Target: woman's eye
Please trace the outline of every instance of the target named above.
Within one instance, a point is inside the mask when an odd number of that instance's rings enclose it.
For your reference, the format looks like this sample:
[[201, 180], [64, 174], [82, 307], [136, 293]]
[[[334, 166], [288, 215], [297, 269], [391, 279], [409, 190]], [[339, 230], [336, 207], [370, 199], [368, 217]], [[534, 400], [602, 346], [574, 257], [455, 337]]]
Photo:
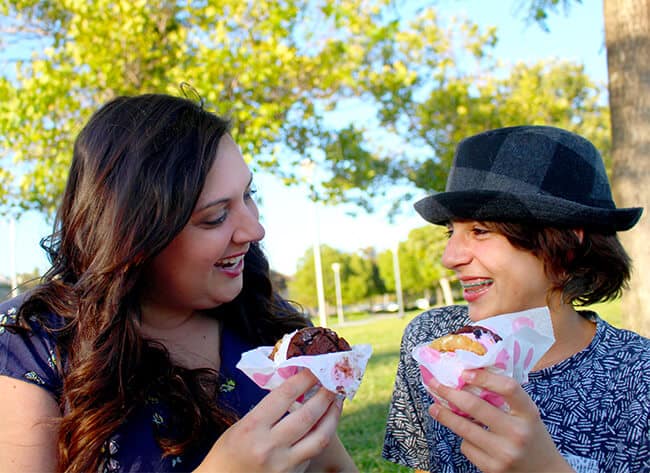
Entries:
[[475, 235], [483, 235], [489, 233], [489, 230], [479, 227], [474, 227], [473, 226], [472, 231]]
[[227, 212], [224, 212], [223, 214], [216, 218], [217, 219], [205, 221], [205, 224], [209, 226], [216, 226], [221, 224], [225, 221], [227, 216]]
[[450, 239], [453, 234], [453, 228], [449, 227], [448, 226], [444, 233], [447, 238]]
[[257, 190], [254, 186], [250, 186], [244, 194], [244, 196], [245, 200], [249, 200], [253, 198], [254, 194], [258, 193], [257, 192]]

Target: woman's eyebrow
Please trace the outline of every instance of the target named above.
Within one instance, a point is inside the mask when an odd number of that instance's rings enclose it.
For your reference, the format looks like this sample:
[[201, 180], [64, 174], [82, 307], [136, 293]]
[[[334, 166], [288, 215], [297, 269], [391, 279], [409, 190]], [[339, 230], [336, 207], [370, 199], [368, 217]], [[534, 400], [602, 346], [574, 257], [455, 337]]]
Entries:
[[207, 203], [201, 207], [196, 210], [195, 212], [199, 212], [208, 208], [214, 206], [226, 203], [230, 201], [230, 198], [221, 198]]
[[[227, 197], [226, 198], [222, 198], [212, 201], [209, 202], [205, 204], [196, 210], [196, 212], [198, 212], [210, 207], [217, 205], [218, 205], [229, 202], [231, 199]], [[250, 176], [246, 189], [247, 189], [251, 186], [253, 179], [253, 175], [251, 172]]]

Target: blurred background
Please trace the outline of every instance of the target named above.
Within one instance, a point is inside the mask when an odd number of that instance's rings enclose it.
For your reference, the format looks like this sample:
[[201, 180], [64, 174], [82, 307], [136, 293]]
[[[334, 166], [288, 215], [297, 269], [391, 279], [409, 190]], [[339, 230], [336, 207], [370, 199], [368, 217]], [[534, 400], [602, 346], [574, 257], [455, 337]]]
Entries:
[[[398, 312], [452, 301], [455, 285], [438, 262], [445, 236], [416, 216], [411, 204], [429, 191], [442, 190], [455, 145], [462, 137], [491, 128], [525, 123], [559, 125], [589, 137], [603, 153], [619, 205], [647, 205], [648, 196], [639, 191], [648, 180], [648, 155], [617, 154], [612, 135], [613, 86], [611, 66], [625, 69], [612, 60], [605, 28], [609, 21], [612, 41], [626, 33], [601, 0], [442, 0], [436, 1], [352, 0], [250, 1], [97, 1], [4, 1], [0, 11], [0, 212], [0, 291], [6, 292], [16, 285], [25, 287], [49, 266], [38, 241], [51, 231], [52, 218], [66, 178], [73, 139], [86, 119], [100, 104], [117, 95], [159, 91], [179, 95], [181, 82], [192, 85], [208, 109], [233, 117], [233, 134], [253, 169], [267, 238], [263, 242], [279, 289], [319, 318], [337, 312]], [[643, 331], [648, 321], [647, 305], [639, 306], [644, 293], [636, 277], [627, 304], [645, 317], [629, 319], [629, 326]], [[639, 267], [648, 256], [643, 237], [647, 235], [647, 216], [626, 243]], [[616, 14], [621, 17], [648, 1], [616, 2]], [[625, 90], [643, 96], [626, 69]], [[619, 127], [632, 127], [630, 120], [619, 120]]]
[[[345, 407], [339, 433], [362, 471], [403, 471], [380, 459], [383, 429], [404, 326], [420, 311], [436, 305], [460, 302], [457, 284], [439, 262], [445, 239], [443, 230], [426, 224], [413, 212], [413, 202], [431, 191], [442, 191], [455, 146], [461, 138], [491, 128], [528, 123], [560, 126], [588, 137], [602, 151], [618, 206], [650, 206], [650, 156], [646, 149], [650, 128], [650, 34], [647, 21], [650, 0], [221, 0], [61, 0], [5, 0], [0, 3], [0, 298], [28, 287], [49, 267], [38, 241], [51, 232], [52, 219], [66, 179], [73, 139], [93, 110], [116, 95], [155, 92], [181, 95], [180, 83], [191, 84], [209, 110], [232, 117], [233, 134], [255, 174], [262, 220], [268, 232], [263, 245], [270, 259], [275, 284], [284, 295], [300, 303], [318, 324], [333, 326], [352, 343], [373, 343], [374, 354], [357, 398]], [[610, 322], [650, 336], [650, 288], [638, 271], [650, 262], [650, 225], [647, 211], [633, 231], [620, 236], [638, 268], [623, 300], [595, 307]]]

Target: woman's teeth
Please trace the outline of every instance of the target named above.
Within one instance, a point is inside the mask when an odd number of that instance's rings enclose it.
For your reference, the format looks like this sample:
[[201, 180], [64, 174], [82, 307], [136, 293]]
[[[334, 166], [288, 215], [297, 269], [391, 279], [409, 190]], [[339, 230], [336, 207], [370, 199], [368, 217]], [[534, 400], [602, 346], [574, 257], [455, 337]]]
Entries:
[[228, 258], [224, 258], [224, 259], [218, 261], [215, 265], [215, 266], [220, 267], [232, 267], [238, 265], [241, 261], [243, 259], [244, 255], [240, 255], [240, 256]]

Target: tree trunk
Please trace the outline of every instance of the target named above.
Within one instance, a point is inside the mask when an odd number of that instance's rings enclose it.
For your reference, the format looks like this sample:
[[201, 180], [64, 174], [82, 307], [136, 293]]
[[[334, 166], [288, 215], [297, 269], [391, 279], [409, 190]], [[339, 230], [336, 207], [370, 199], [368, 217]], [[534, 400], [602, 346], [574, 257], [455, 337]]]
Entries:
[[439, 284], [442, 290], [445, 305], [453, 305], [454, 302], [451, 289], [450, 282], [448, 278], [444, 277], [440, 279]]
[[622, 300], [623, 322], [625, 327], [650, 337], [650, 279], [647, 275], [650, 265], [650, 64], [650, 0], [604, 0], [604, 14], [609, 82], [609, 98], [611, 114], [613, 173], [612, 184], [614, 197], [618, 207], [644, 207], [644, 212], [639, 223], [631, 230], [620, 234], [622, 242], [633, 260], [634, 270], [629, 290], [624, 292]]

